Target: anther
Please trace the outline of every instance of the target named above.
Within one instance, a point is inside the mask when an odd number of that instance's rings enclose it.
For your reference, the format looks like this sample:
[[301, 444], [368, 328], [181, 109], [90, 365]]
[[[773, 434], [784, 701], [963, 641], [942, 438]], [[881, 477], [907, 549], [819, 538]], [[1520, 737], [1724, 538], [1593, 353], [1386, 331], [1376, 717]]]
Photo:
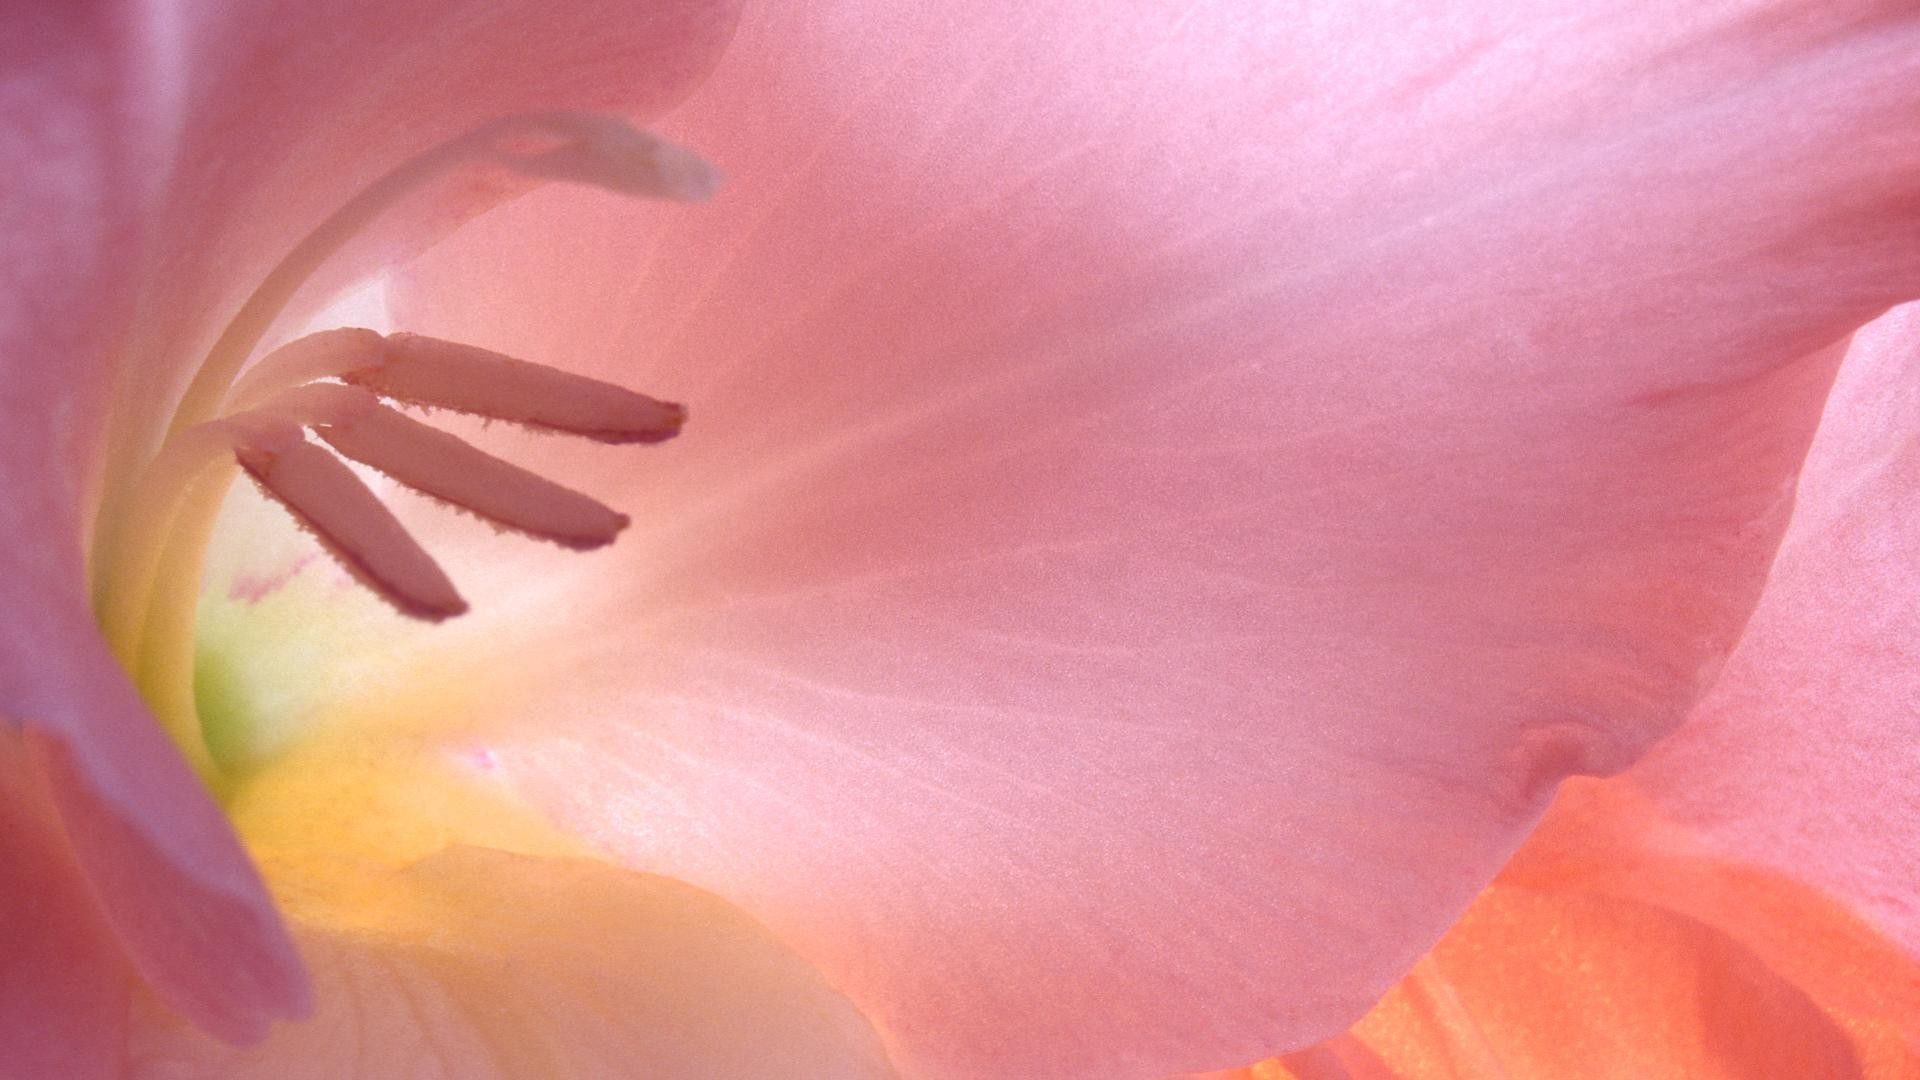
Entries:
[[467, 606], [435, 561], [413, 539], [394, 516], [345, 464], [326, 450], [297, 437], [265, 434], [235, 445], [235, 459], [266, 493], [291, 512], [354, 577], [404, 614], [434, 622], [466, 612]]
[[510, 529], [583, 551], [609, 544], [629, 523], [629, 518], [588, 497], [496, 457], [380, 404], [376, 394], [414, 405], [438, 407], [614, 443], [658, 442], [678, 434], [686, 410], [610, 384], [460, 344], [404, 333], [383, 337], [367, 329], [342, 329], [309, 335], [272, 352], [236, 387], [230, 403], [246, 407], [207, 429], [231, 437], [235, 457], [265, 491], [312, 531], [351, 574], [404, 613], [437, 622], [467, 608], [438, 566], [353, 472], [331, 454], [299, 437], [301, 427], [310, 428], [336, 451], [419, 491]]
[[381, 362], [340, 373], [345, 381], [406, 404], [442, 408], [615, 444], [660, 442], [677, 435], [687, 415], [683, 405], [659, 401], [614, 385], [470, 346], [408, 333], [388, 334]]
[[[418, 491], [467, 510], [496, 524], [577, 550], [592, 550], [612, 542], [630, 519], [595, 500], [478, 449], [458, 438], [375, 403], [343, 423], [317, 425], [313, 431], [343, 456], [369, 466]], [[325, 387], [344, 394], [372, 395], [349, 387]]]

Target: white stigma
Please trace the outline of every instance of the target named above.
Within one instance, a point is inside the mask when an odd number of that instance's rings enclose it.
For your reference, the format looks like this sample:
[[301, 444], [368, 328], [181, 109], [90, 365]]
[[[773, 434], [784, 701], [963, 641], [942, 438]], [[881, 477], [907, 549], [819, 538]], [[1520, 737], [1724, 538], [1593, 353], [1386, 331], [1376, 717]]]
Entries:
[[629, 195], [701, 202], [715, 194], [721, 180], [716, 170], [698, 155], [613, 117], [578, 114], [560, 114], [543, 119], [559, 139], [556, 145], [526, 153], [503, 147], [493, 151], [493, 159], [526, 175], [581, 182]]

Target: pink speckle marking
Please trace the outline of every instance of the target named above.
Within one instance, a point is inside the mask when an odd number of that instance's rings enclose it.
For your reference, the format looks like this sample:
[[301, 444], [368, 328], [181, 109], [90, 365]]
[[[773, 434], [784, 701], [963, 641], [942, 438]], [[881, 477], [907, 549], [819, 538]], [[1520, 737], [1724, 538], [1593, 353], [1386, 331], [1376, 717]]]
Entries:
[[285, 587], [296, 577], [318, 556], [318, 552], [307, 552], [284, 569], [270, 574], [244, 574], [235, 578], [228, 591], [228, 599], [252, 605], [256, 604]]

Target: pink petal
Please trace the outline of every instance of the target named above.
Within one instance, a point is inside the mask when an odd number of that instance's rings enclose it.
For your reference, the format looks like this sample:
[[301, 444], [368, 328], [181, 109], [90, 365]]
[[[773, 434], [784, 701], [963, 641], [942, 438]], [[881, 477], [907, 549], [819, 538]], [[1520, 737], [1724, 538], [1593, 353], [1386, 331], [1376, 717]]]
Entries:
[[107, 1080], [119, 1076], [132, 977], [87, 892], [86, 882], [70, 854], [43, 786], [36, 783], [16, 734], [0, 730], [0, 865], [6, 866], [7, 887], [0, 890], [0, 1057], [10, 1077], [59, 1077], [63, 1080]]
[[710, 208], [630, 211], [557, 195], [503, 211], [443, 248], [414, 280], [402, 327], [600, 374], [691, 406], [686, 434], [645, 457], [527, 452], [637, 522], [599, 563], [498, 562], [490, 540], [448, 563], [477, 613], [445, 638], [473, 651], [447, 678], [472, 699], [504, 767], [558, 815], [634, 865], [710, 888], [766, 920], [878, 1021], [903, 1070], [931, 1077], [1146, 1076], [1240, 1064], [1339, 1032], [1425, 951], [1505, 859], [1565, 775], [1623, 769], [1677, 724], [1714, 677], [1756, 600], [1838, 355], [1825, 346], [1890, 302], [1920, 293], [1920, 21], [1892, 3], [1755, 3], [1713, 5], [1304, 4], [1023, 8], [1019, 17], [852, 2], [762, 11], [673, 130], [731, 177]]
[[[104, 403], [87, 367], [133, 287], [104, 267], [113, 228], [124, 227], [125, 194], [102, 182], [117, 164], [111, 107], [113, 39], [87, 18], [44, 16], [28, 21], [18, 64], [7, 65], [29, 90], [18, 133], [5, 144], [9, 158], [30, 164], [29, 181], [6, 205], [22, 213], [7, 229], [32, 276], [0, 291], [17, 309], [0, 308], [0, 378], [6, 379], [0, 473], [8, 499], [0, 515], [0, 569], [7, 619], [0, 627], [0, 712], [25, 729], [29, 763], [51, 782], [50, 802], [64, 820], [73, 851], [6, 847], [7, 894], [32, 893], [36, 877], [76, 864], [139, 968], [190, 1015], [229, 1038], [257, 1037], [271, 1017], [301, 1009], [305, 983], [260, 884], [226, 825], [126, 683], [88, 616], [79, 563], [79, 499], [88, 412]], [[105, 943], [73, 940], [79, 912], [52, 904], [79, 884], [48, 880], [48, 906], [15, 910], [41, 924], [16, 931], [59, 956], [77, 986], [125, 980], [122, 962]], [[102, 1026], [97, 1038], [113, 1040], [115, 1022], [84, 1014], [61, 1023]], [[105, 1051], [76, 1035], [75, 1051]]]
[[[262, 1035], [269, 1019], [303, 1009], [306, 989], [295, 956], [239, 843], [131, 690], [91, 625], [80, 558], [111, 412], [122, 431], [158, 415], [225, 318], [294, 240], [376, 174], [437, 141], [500, 113], [576, 105], [659, 111], [709, 67], [733, 20], [729, 3], [597, 2], [551, 11], [473, 0], [399, 5], [367, 1], [348, 4], [61, 5], [9, 13], [0, 52], [0, 149], [13, 180], [0, 211], [10, 253], [0, 283], [0, 574], [7, 615], [0, 650], [0, 711], [24, 725], [37, 767], [47, 775], [80, 864], [137, 967], [169, 1003], [219, 1037], [241, 1040]], [[418, 243], [504, 193], [484, 185], [459, 184], [403, 214], [343, 265]]]
[[1801, 480], [1799, 505], [1758, 607], [1720, 682], [1684, 728], [1632, 774], [1675, 813], [1703, 828], [1730, 854], [1769, 865], [1831, 891], [1920, 956], [1920, 902], [1914, 890], [1914, 853], [1920, 846], [1920, 712], [1920, 591], [1915, 590], [1915, 560], [1920, 557], [1920, 441], [1920, 307], [1907, 305], [1866, 326], [1853, 340]]
[[46, 650], [58, 666], [43, 674], [44, 687], [62, 686], [69, 694], [56, 700], [29, 693], [13, 700], [34, 720], [27, 737], [34, 764], [47, 780], [78, 862], [132, 961], [151, 985], [185, 1016], [224, 1039], [242, 1043], [261, 1037], [272, 1020], [306, 1012], [306, 981], [262, 884], [226, 822], [165, 736], [152, 721], [104, 648], [88, 641], [77, 627], [50, 638], [66, 647]]
[[379, 886], [374, 908], [305, 909], [304, 952], [315, 974], [319, 1005], [311, 1023], [280, 1028], [269, 1042], [237, 1054], [150, 1007], [136, 1012], [132, 1056], [140, 1075], [155, 1080], [377, 1080], [405, 1076], [514, 1080], [533, 1077], [830, 1077], [836, 1080], [881, 1080], [892, 1075], [869, 1027], [816, 973], [740, 912], [686, 885], [578, 859], [542, 858], [462, 847], [434, 856]]

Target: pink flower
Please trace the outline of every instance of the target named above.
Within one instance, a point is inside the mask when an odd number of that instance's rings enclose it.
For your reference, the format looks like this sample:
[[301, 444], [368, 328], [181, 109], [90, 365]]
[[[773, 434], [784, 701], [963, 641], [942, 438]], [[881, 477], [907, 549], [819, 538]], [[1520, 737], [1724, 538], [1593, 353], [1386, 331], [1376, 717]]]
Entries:
[[[556, 365], [690, 403], [686, 436], [640, 455], [476, 434], [517, 462], [580, 485], [634, 519], [618, 546], [584, 558], [506, 542], [428, 508], [393, 504], [474, 608], [437, 629], [398, 622], [314, 570], [250, 605], [231, 586], [285, 578], [245, 503], [220, 538], [198, 636], [145, 622], [156, 657], [145, 697], [217, 789], [206, 799], [95, 631], [88, 594], [175, 400], [222, 326], [301, 234], [395, 164], [495, 117], [565, 107], [658, 114], [708, 71], [734, 19], [724, 4], [599, 1], [557, 9], [442, 0], [199, 14], [163, 6], [8, 14], [4, 146], [25, 177], [1, 211], [13, 258], [0, 304], [6, 605], [0, 707], [23, 732], [0, 743], [0, 853], [12, 860], [0, 923], [18, 958], [0, 981], [0, 1054], [76, 1077], [133, 1066], [175, 1075], [395, 1075], [440, 1055], [453, 1075], [881, 1071], [935, 1078], [1144, 1076], [1234, 1065], [1332, 1037], [1368, 1011], [1491, 881], [1568, 775], [1627, 770], [1700, 706], [1700, 719], [1632, 776], [1716, 851], [1808, 875], [1913, 947], [1913, 909], [1883, 898], [1912, 825], [1869, 815], [1886, 766], [1869, 733], [1900, 722], [1911, 585], [1881, 511], [1910, 490], [1876, 416], [1907, 361], [1845, 356], [1851, 331], [1920, 290], [1920, 22], [1900, 4], [1211, 4], [912, 9], [857, 0], [750, 11], [713, 73], [662, 130], [720, 164], [728, 184], [698, 209], [554, 186], [492, 211], [415, 261], [409, 256], [509, 190], [458, 175], [365, 230], [303, 298], [385, 265], [397, 327]], [[233, 1051], [306, 1006], [307, 982], [247, 855], [263, 869], [313, 975], [318, 1019]], [[1834, 528], [1794, 515], [1794, 486], [1838, 371], [1850, 389], [1829, 408], [1804, 496]], [[1862, 679], [1835, 681], [1828, 642], [1861, 626]]]

